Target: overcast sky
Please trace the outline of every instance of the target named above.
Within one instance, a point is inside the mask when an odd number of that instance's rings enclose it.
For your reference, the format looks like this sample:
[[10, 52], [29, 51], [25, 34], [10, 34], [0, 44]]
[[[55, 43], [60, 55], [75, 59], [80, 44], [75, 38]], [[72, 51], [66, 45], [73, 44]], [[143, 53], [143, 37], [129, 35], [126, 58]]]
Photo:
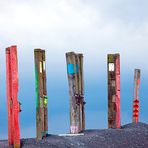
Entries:
[[[65, 0], [42, 0], [42, 2], [39, 0], [6, 0], [4, 1], [0, 0], [0, 47], [3, 51], [5, 47], [6, 47], [12, 44], [17, 44], [21, 51], [22, 56], [24, 54], [28, 55], [30, 49], [30, 54], [33, 49], [37, 47], [44, 48], [49, 51], [49, 58], [54, 58], [65, 53], [66, 51], [71, 50], [83, 52], [88, 58], [93, 57], [95, 59], [99, 58], [101, 62], [104, 58], [103, 54], [105, 55], [110, 52], [119, 52], [123, 55], [123, 60], [126, 59], [125, 66], [127, 61], [131, 61], [130, 65], [137, 67], [141, 67], [148, 72], [145, 67], [144, 63], [147, 58], [147, 50], [148, 44], [147, 40], [148, 36], [148, 19], [147, 17], [148, 11], [147, 7], [148, 3], [146, 0], [141, 1], [137, 0]], [[94, 64], [93, 61], [89, 63]], [[50, 57], [51, 53], [53, 55]]]
[[[148, 0], [65, 0], [0, 0], [0, 54], [1, 58], [0, 69], [0, 79], [3, 83], [0, 87], [1, 103], [5, 103], [5, 59], [5, 47], [15, 44], [18, 46], [19, 69], [20, 87], [21, 85], [20, 94], [20, 99], [24, 100], [30, 97], [34, 97], [34, 93], [30, 94], [32, 96], [27, 96], [27, 93], [23, 93], [28, 91], [28, 80], [31, 84], [31, 90], [34, 91], [34, 63], [33, 52], [34, 48], [39, 48], [46, 49], [48, 81], [49, 91], [60, 89], [66, 91], [65, 98], [67, 105], [68, 103], [68, 92], [65, 57], [65, 52], [70, 51], [82, 52], [84, 55], [84, 66], [86, 86], [86, 95], [92, 98], [92, 97], [99, 98], [107, 96], [103, 89], [106, 87], [106, 54], [111, 53], [119, 52], [121, 56], [122, 87], [131, 95], [126, 98], [132, 99], [133, 75], [134, 68], [140, 68], [142, 71], [143, 89], [144, 87], [143, 97], [146, 96], [147, 88], [146, 80], [148, 80], [148, 67], [147, 69], [148, 61], [147, 59], [148, 55], [148, 16], [147, 18], [148, 10]], [[128, 113], [125, 115], [123, 112], [124, 119], [129, 118], [125, 121], [130, 121], [131, 117], [127, 117]], [[65, 81], [57, 86], [53, 85], [54, 89], [49, 85], [54, 84]], [[97, 90], [101, 90], [103, 95], [97, 96]], [[27, 102], [24, 101], [24, 113], [27, 107]], [[101, 109], [100, 113], [97, 109], [97, 113], [101, 114], [106, 111]], [[143, 120], [148, 122], [148, 119], [143, 115]], [[28, 126], [34, 125], [34, 121], [29, 120], [31, 125]], [[6, 113], [6, 109], [2, 109], [2, 113]], [[106, 115], [103, 114], [103, 119], [106, 119]], [[92, 87], [92, 93], [88, 92]], [[61, 97], [60, 95], [56, 94], [57, 98]], [[56, 116], [56, 121], [60, 117]], [[24, 126], [24, 132], [27, 127]], [[52, 104], [55, 99], [51, 100]], [[3, 120], [3, 125], [6, 123]], [[48, 93], [50, 97], [51, 92]], [[105, 100], [107, 104], [107, 97]], [[146, 105], [144, 112], [146, 112]], [[92, 123], [88, 125], [91, 127]], [[95, 113], [89, 113], [92, 115]], [[98, 127], [95, 124], [94, 127]]]

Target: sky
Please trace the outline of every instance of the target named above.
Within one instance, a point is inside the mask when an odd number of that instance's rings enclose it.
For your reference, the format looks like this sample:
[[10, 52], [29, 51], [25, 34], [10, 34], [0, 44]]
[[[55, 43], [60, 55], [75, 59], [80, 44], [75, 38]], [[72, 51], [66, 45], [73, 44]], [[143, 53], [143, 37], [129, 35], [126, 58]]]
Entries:
[[139, 94], [140, 104], [140, 121], [143, 122], [148, 123], [147, 111], [148, 95], [148, 67], [147, 69], [148, 45], [147, 39], [148, 37], [148, 8], [147, 10], [148, 1], [146, 0], [141, 1], [137, 0], [50, 0], [6, 0], [4, 1], [0, 0], [0, 55], [1, 59], [0, 68], [0, 79], [1, 83], [0, 88], [0, 139], [7, 139], [7, 116], [6, 93], [6, 77], [5, 48], [12, 45], [17, 45], [18, 49], [19, 89], [19, 100], [22, 104], [22, 111], [20, 115], [21, 138], [28, 137], [35, 137], [36, 133], [35, 104], [35, 83], [34, 60], [34, 49], [37, 48], [46, 49], [46, 54], [47, 90], [49, 102], [48, 103], [49, 133], [54, 134], [69, 133], [69, 100], [65, 53], [70, 51], [79, 52], [84, 54], [84, 70], [86, 110], [86, 129], [102, 129], [107, 128], [107, 54], [112, 53], [120, 53], [121, 59], [121, 119], [122, 125], [131, 122], [132, 116], [133, 83], [134, 79], [134, 68], [141, 68], [141, 81]]

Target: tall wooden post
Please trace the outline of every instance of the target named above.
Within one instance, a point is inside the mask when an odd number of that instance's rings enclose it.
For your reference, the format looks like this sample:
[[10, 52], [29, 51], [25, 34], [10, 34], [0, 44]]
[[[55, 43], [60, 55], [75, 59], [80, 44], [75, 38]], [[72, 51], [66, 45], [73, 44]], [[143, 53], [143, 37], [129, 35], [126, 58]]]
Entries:
[[108, 54], [108, 63], [107, 67], [108, 71], [108, 128], [120, 128], [120, 55], [118, 54]]
[[48, 102], [46, 86], [46, 76], [45, 55], [45, 50], [39, 49], [35, 49], [34, 51], [35, 63], [35, 67], [36, 85], [36, 138], [39, 140], [43, 139], [42, 138], [47, 136], [48, 132], [48, 112], [47, 108]]
[[132, 118], [133, 122], [137, 122], [135, 123], [139, 122], [139, 95], [138, 97], [139, 92], [140, 80], [140, 69], [135, 69], [134, 78], [134, 92], [133, 107], [133, 120]]
[[84, 84], [83, 67], [83, 55], [81, 54], [76, 54], [73, 52], [68, 52], [70, 53], [66, 53], [67, 68], [67, 72], [69, 85], [70, 103], [70, 133], [76, 134], [77, 133], [82, 132], [85, 128], [85, 113], [84, 104], [85, 106], [84, 97]]
[[15, 148], [20, 148], [20, 130], [19, 121], [20, 103], [18, 101], [18, 65], [17, 52], [17, 48], [16, 46], [13, 46], [6, 48], [6, 72], [7, 90], [7, 99], [8, 117], [8, 141], [9, 145], [13, 145], [14, 147]]

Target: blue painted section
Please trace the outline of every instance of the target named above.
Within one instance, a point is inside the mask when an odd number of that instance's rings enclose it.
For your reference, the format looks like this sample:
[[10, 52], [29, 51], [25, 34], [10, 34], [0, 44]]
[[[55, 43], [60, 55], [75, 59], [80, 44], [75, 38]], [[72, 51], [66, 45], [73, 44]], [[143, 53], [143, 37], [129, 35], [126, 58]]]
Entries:
[[74, 68], [74, 64], [68, 64], [68, 74], [74, 74], [75, 73]]
[[[70, 64], [72, 63], [68, 64], [68, 74], [74, 74], [75, 72], [74, 68], [74, 64]], [[79, 69], [79, 67], [77, 63], [76, 65], [76, 73], [78, 73]]]

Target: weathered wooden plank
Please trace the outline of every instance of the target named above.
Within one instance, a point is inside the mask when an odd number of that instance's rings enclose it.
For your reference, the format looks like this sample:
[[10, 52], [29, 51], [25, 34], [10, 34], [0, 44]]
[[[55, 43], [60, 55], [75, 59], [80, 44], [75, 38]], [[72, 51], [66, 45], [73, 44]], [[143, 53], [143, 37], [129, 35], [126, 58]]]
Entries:
[[34, 52], [35, 68], [36, 82], [36, 137], [38, 140], [42, 139], [42, 120], [40, 116], [40, 93], [39, 95], [40, 84], [39, 77], [40, 77], [39, 73], [40, 69], [40, 49], [35, 49]]
[[66, 54], [67, 66], [67, 70], [68, 78], [69, 86], [70, 102], [70, 132], [73, 133], [78, 133], [78, 129], [77, 116], [77, 107], [75, 95], [76, 95], [76, 85], [75, 76], [76, 78], [75, 72], [76, 68], [75, 67], [75, 53], [71, 52], [72, 53], [68, 53]]
[[47, 95], [46, 82], [46, 63], [45, 50], [43, 50], [42, 53], [42, 58], [43, 64], [42, 62], [43, 74], [43, 91], [44, 105], [44, 136], [47, 136], [48, 134], [48, 99]]
[[14, 148], [19, 148], [20, 146], [20, 133], [19, 118], [19, 111], [20, 113], [18, 98], [18, 70], [17, 51], [16, 46], [12, 46], [10, 50], [10, 55], [11, 65], [12, 63], [11, 67], [12, 81], [12, 92], [13, 108], [13, 122], [14, 126], [13, 124], [14, 128], [13, 126], [14, 138]]
[[83, 100], [81, 96], [82, 86], [80, 85], [84, 84], [82, 82], [82, 75], [80, 70], [81, 68], [80, 64], [80, 60], [79, 55], [74, 53], [75, 52], [68, 52], [70, 53], [66, 53], [67, 71], [69, 86], [70, 104], [70, 132], [75, 134], [80, 132], [84, 129], [81, 128], [83, 127], [82, 120], [83, 122], [82, 118], [84, 118], [83, 114], [82, 113], [82, 102]]
[[81, 71], [80, 58], [79, 54], [76, 55], [77, 59], [77, 66], [76, 64], [78, 73], [77, 75], [78, 79], [78, 89], [77, 100], [79, 107], [79, 128], [81, 132], [82, 129], [82, 99], [80, 95], [81, 95], [81, 83], [82, 85], [81, 80]]
[[116, 101], [115, 99], [116, 103], [116, 128], [120, 128], [121, 124], [120, 117], [121, 119], [120, 112], [120, 55], [118, 54], [116, 54], [116, 59], [115, 64], [116, 62], [116, 68], [115, 66], [116, 70]]
[[140, 80], [140, 69], [135, 69], [134, 76], [134, 92], [133, 107], [133, 118], [132, 116], [133, 120], [132, 118], [133, 122], [137, 122], [135, 123], [139, 122], [139, 94]]
[[10, 55], [10, 47], [8, 48], [6, 48], [6, 74], [7, 90], [7, 101], [8, 117], [8, 141], [9, 145], [13, 145], [13, 130], [12, 115], [12, 89], [11, 84], [12, 80], [11, 76], [12, 78], [11, 74], [11, 70]]
[[16, 46], [12, 46], [6, 49], [6, 67], [7, 73], [6, 71], [7, 79], [7, 96], [8, 114], [8, 139], [9, 145], [13, 145], [14, 147], [15, 148], [20, 148], [20, 130], [19, 121], [20, 103], [18, 101], [18, 66], [17, 52], [17, 48]]
[[120, 55], [118, 54], [108, 54], [108, 59], [107, 57], [108, 61], [107, 67], [108, 75], [108, 127], [111, 128], [120, 128]]
[[80, 77], [81, 83], [81, 90], [80, 94], [82, 98], [81, 105], [82, 107], [81, 111], [82, 109], [82, 130], [85, 130], [85, 107], [84, 94], [84, 78], [83, 65], [83, 54], [79, 54], [80, 64], [80, 73], [81, 79]]
[[42, 122], [42, 130], [41, 132], [42, 136], [43, 139], [44, 135], [44, 124], [45, 126], [44, 122], [45, 124], [44, 113], [44, 104], [43, 89], [43, 59], [42, 50], [40, 50], [39, 59], [39, 66], [40, 64], [39, 70], [40, 68], [39, 75], [39, 98], [40, 106], [39, 110], [40, 108], [39, 112], [40, 110], [40, 115]]
[[47, 110], [48, 102], [47, 94], [46, 83], [46, 74], [45, 61], [46, 63], [45, 56], [45, 50], [39, 49], [35, 49], [34, 51], [35, 61], [35, 65], [36, 83], [36, 115], [36, 132], [37, 136], [36, 136], [38, 140], [40, 140], [48, 134], [48, 108]]
[[79, 75], [78, 74], [79, 70], [78, 59], [78, 55], [76, 54], [74, 54], [73, 60], [74, 68], [75, 74], [74, 72], [75, 78], [75, 92], [76, 106], [76, 126], [78, 129], [77, 128], [78, 131], [76, 132], [80, 132], [81, 131], [80, 127], [81, 123], [80, 122], [80, 110], [79, 95]]

